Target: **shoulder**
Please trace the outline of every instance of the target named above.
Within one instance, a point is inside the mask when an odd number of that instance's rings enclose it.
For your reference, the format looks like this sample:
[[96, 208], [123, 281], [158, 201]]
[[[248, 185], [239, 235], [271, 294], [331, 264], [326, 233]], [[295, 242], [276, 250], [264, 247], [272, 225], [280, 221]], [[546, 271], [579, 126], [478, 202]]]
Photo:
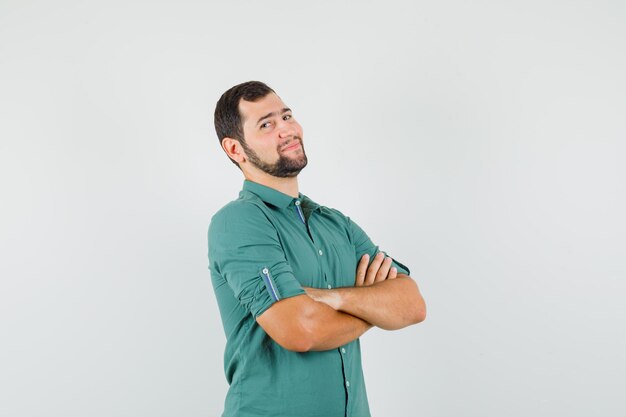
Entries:
[[224, 206], [212, 216], [210, 221], [209, 230], [223, 227], [229, 224], [240, 224], [252, 221], [256, 222], [261, 221], [267, 221], [267, 217], [264, 212], [262, 205], [252, 200], [239, 199], [230, 202]]
[[261, 200], [240, 198], [228, 203], [214, 214], [211, 219], [208, 230], [208, 234], [209, 242], [218, 242], [228, 240], [247, 240], [253, 236], [258, 237], [264, 236], [267, 237], [276, 235], [276, 229], [271, 219], [267, 208]]
[[215, 224], [252, 216], [257, 216], [262, 214], [261, 208], [256, 204], [248, 200], [243, 200], [239, 199], [230, 202], [217, 211], [211, 218], [211, 224]]
[[325, 206], [321, 206], [320, 210], [320, 214], [328, 221], [330, 221], [340, 227], [345, 228], [349, 228], [350, 218], [341, 211], [335, 208]]
[[342, 219], [347, 219], [347, 215], [346, 217], [340, 210], [333, 208], [325, 206], [321, 206], [321, 211], [326, 214], [332, 216]]

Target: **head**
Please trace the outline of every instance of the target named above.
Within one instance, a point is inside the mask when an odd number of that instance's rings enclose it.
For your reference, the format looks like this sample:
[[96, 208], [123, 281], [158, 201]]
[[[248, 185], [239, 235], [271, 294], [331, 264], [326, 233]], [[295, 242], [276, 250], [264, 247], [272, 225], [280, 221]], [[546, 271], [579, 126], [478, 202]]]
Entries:
[[294, 177], [308, 164], [302, 141], [302, 128], [293, 117], [292, 113], [272, 89], [262, 82], [250, 81], [232, 87], [223, 94], [217, 103], [214, 118], [216, 132], [221, 145], [227, 155], [242, 171], [259, 170], [276, 177]]

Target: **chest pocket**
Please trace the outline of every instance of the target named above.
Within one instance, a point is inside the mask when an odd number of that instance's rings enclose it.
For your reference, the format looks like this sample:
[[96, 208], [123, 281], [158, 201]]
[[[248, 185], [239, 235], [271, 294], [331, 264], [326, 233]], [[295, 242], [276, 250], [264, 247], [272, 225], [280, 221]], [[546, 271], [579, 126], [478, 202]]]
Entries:
[[331, 243], [331, 246], [334, 253], [329, 261], [332, 274], [331, 280], [334, 280], [333, 287], [353, 287], [355, 280], [357, 262], [356, 261], [355, 247], [348, 243]]

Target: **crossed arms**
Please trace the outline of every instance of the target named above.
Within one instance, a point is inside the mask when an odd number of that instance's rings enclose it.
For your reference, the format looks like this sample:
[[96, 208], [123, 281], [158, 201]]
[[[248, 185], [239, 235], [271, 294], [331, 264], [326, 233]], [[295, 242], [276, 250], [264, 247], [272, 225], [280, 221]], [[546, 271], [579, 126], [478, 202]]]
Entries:
[[374, 326], [389, 330], [399, 329], [423, 321], [426, 315], [426, 308], [424, 300], [415, 281], [407, 275], [398, 273], [391, 265], [392, 258], [386, 256], [381, 252], [374, 257], [370, 265], [367, 253], [362, 257], [357, 268], [354, 287], [330, 289], [305, 288], [307, 295], [300, 295], [278, 301], [256, 319], [259, 324], [273, 340], [288, 350], [301, 352], [333, 349], [353, 341]]

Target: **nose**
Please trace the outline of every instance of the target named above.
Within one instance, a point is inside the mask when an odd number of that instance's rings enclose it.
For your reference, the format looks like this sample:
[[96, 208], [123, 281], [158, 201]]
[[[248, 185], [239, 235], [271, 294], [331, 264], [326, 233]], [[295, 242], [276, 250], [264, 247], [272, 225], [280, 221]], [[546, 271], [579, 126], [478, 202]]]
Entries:
[[281, 120], [278, 125], [279, 131], [279, 135], [282, 139], [283, 138], [296, 135], [296, 127], [293, 122], [292, 122]]

